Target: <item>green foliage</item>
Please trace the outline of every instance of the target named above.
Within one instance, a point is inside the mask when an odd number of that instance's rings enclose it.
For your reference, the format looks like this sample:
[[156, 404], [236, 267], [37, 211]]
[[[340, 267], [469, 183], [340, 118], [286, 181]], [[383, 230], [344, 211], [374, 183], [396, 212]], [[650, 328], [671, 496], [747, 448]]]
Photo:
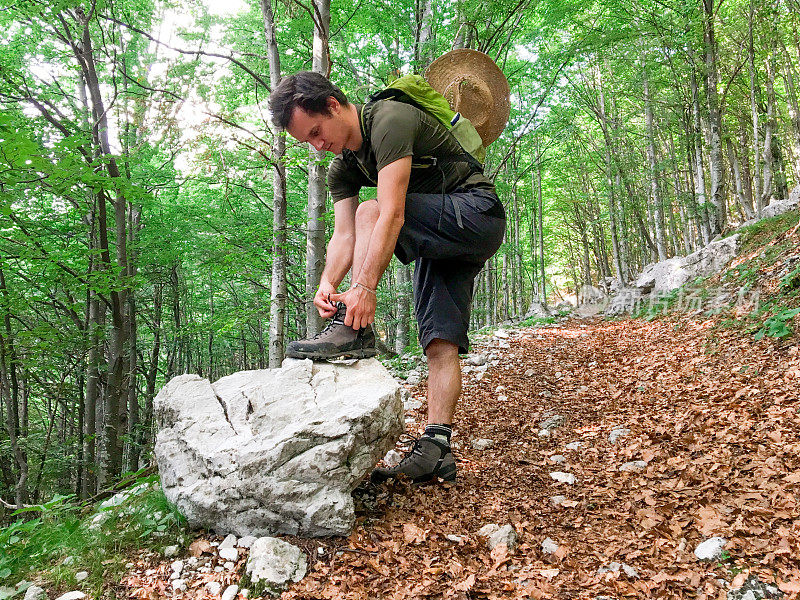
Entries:
[[[530, 317], [521, 321], [518, 325], [525, 327], [535, 327], [554, 323], [558, 320], [556, 316], [551, 316], [549, 317]], [[565, 311], [564, 314], [569, 314], [569, 311]]]
[[641, 318], [650, 321], [666, 314], [675, 306], [680, 295], [684, 290], [684, 288], [678, 288], [667, 293], [654, 297], [648, 301], [637, 304], [636, 308], [632, 313], [633, 318]]
[[755, 335], [755, 339], [759, 340], [765, 336], [775, 338], [781, 338], [789, 336], [793, 334], [793, 330], [790, 324], [793, 319], [800, 313], [800, 308], [792, 309], [785, 308], [767, 318], [762, 326]]
[[[184, 543], [185, 520], [166, 499], [160, 489], [156, 475], [138, 478], [133, 485], [110, 499], [92, 506], [83, 505], [70, 496], [58, 496], [41, 505], [20, 510], [13, 514], [20, 518], [0, 530], [0, 586], [13, 586], [22, 580], [30, 580], [35, 577], [59, 585], [64, 584], [81, 589], [94, 598], [103, 598], [104, 584], [119, 577], [129, 559], [128, 553], [143, 548], [161, 549], [166, 545]], [[76, 583], [74, 574], [79, 571], [87, 571], [90, 575], [84, 582]]]

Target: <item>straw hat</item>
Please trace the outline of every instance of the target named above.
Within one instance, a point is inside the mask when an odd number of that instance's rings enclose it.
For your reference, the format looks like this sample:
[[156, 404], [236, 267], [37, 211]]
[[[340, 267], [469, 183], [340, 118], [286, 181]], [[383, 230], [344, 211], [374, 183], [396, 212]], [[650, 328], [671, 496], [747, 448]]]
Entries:
[[487, 146], [498, 138], [508, 121], [510, 110], [510, 91], [508, 83], [502, 72], [489, 56], [479, 51], [468, 49], [456, 49], [434, 60], [426, 71], [425, 77], [432, 87], [447, 98], [452, 108], [470, 120]]

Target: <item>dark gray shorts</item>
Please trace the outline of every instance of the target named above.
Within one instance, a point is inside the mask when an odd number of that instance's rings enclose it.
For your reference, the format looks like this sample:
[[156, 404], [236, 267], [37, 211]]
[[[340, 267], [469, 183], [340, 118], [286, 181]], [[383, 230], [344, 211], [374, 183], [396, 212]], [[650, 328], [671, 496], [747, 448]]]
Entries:
[[413, 193], [406, 195], [405, 220], [397, 241], [394, 253], [404, 265], [415, 260], [414, 287], [414, 301], [421, 345], [425, 350], [433, 339], [440, 338], [458, 345], [460, 354], [467, 352], [469, 347], [468, 331], [475, 278], [485, 263], [499, 249], [504, 236], [506, 220], [502, 204], [494, 193], [483, 190], [460, 191], [443, 195]]

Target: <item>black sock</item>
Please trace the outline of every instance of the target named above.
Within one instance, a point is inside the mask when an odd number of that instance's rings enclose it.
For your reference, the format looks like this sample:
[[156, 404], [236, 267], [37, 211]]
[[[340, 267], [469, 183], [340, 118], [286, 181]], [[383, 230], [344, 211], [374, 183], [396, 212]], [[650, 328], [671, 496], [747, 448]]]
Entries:
[[449, 445], [452, 432], [452, 425], [446, 424], [428, 424], [423, 434], [425, 436], [444, 442]]

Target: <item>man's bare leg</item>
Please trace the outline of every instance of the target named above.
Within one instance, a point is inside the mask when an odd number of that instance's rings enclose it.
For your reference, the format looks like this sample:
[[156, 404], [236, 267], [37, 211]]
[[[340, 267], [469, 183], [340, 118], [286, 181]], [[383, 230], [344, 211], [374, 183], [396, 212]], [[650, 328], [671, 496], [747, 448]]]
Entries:
[[455, 409], [461, 390], [461, 373], [458, 358], [458, 346], [448, 341], [437, 338], [428, 345], [426, 352], [429, 367], [428, 386], [428, 424], [424, 434], [416, 441], [414, 446], [397, 466], [389, 468], [376, 468], [371, 475], [371, 481], [376, 484], [384, 483], [387, 479], [403, 476], [410, 478], [415, 484], [440, 479], [447, 481], [455, 481], [457, 469], [450, 445], [451, 426]]
[[428, 346], [426, 350], [429, 371], [427, 396], [428, 402], [428, 424], [452, 424], [456, 404], [461, 392], [461, 372], [458, 355], [458, 346], [444, 339], [435, 338]]

